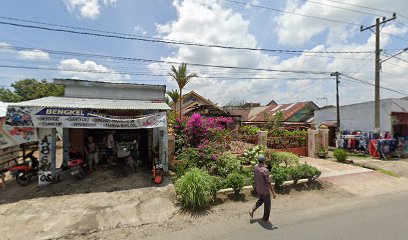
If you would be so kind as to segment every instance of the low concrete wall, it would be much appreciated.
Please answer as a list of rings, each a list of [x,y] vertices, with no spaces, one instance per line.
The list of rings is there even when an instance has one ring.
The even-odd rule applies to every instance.
[[[273,151],[280,152],[290,152],[297,155],[298,156],[308,156],[308,148],[306,147],[303,147],[299,148],[295,148],[279,149],[272,149]]]

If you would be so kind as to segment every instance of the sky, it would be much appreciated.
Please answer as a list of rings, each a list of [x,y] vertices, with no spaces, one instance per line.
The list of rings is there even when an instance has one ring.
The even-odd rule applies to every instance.
[[[374,62],[375,34],[369,30],[360,32],[360,25],[371,26],[377,17],[392,18],[392,12],[397,12],[397,19],[386,23],[381,29],[382,66],[381,71],[381,98],[404,97],[408,91],[406,75],[408,70],[408,53],[404,52],[396,57],[385,60],[391,55],[398,53],[408,46],[408,0],[394,0],[391,5],[387,0],[349,0],[345,1],[327,0],[241,0],[237,2],[228,0],[45,0],[38,1],[3,0],[0,5],[0,87],[10,88],[12,82],[26,78],[46,79],[51,81],[55,78],[71,78],[101,81],[152,84],[166,84],[168,90],[176,88],[176,83],[168,75],[172,63],[187,62],[189,71],[197,73],[199,77],[193,79],[186,87],[184,93],[193,90],[220,105],[235,101],[260,102],[264,105],[273,99],[279,103],[290,103],[300,101],[313,101],[320,106],[335,104],[335,79],[329,73],[337,71],[344,75],[340,78],[340,105],[374,100],[374,86],[360,82],[374,83]],[[127,39],[78,34],[17,26],[8,23],[62,29],[68,28],[49,24],[70,26],[69,30],[90,32],[83,28],[101,31],[105,34],[133,38]],[[140,41],[140,39],[163,39],[183,42],[249,48],[253,50],[219,48]],[[227,68],[198,66],[196,64],[235,67]],[[287,52],[260,51],[256,49],[283,50]]]

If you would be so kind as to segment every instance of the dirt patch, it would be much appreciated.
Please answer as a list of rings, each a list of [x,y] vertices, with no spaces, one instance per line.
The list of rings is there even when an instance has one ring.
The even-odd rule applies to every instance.
[[[134,227],[125,227],[99,231],[90,233],[82,236],[75,235],[75,239],[85,240],[83,239],[142,239],[163,232],[169,232],[182,230],[220,220],[231,219],[248,214],[249,209],[251,209],[257,200],[256,195],[248,189],[238,196],[232,193],[226,193],[218,194],[216,200],[212,206],[204,211],[196,212],[192,212],[180,210],[168,221],[158,224],[152,224]],[[306,209],[340,201],[346,201],[354,196],[340,189],[329,183],[322,182],[312,185],[302,184],[295,187],[288,187],[285,194],[279,193],[276,199],[272,200],[272,219],[275,213],[287,212]],[[61,239],[73,239],[74,236],[67,236]],[[261,211],[257,211],[254,215],[262,215]]]

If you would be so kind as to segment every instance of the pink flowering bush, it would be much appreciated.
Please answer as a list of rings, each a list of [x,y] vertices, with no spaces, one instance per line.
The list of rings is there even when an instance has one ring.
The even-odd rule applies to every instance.
[[[184,128],[183,132],[186,138],[186,142],[192,147],[197,147],[205,145],[209,142],[217,142],[221,143],[223,137],[228,134],[227,127],[234,121],[230,118],[224,117],[210,118],[212,117],[206,118],[197,113],[194,113],[187,123],[185,128]]]
[[[233,121],[231,118],[225,117],[218,117],[214,118],[208,117],[204,117],[197,113],[194,113],[190,119],[177,119],[174,127],[177,138],[176,139],[178,150],[178,154],[177,159],[182,161],[184,165],[182,169],[188,169],[194,167],[206,169],[211,175],[226,176],[226,172],[229,172],[226,167],[227,162],[231,162],[225,158],[224,153],[227,152],[227,147],[231,139],[229,135],[230,135],[229,127]]]

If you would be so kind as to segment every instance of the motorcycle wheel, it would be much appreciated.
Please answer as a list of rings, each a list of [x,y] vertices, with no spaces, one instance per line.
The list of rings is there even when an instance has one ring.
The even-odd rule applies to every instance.
[[[29,173],[25,172],[18,171],[16,174],[16,180],[18,184],[22,186],[26,186],[30,184],[31,180],[31,175]]]
[[[85,172],[83,168],[80,168],[78,171],[77,175],[75,176],[79,179],[83,179],[85,176]]]

